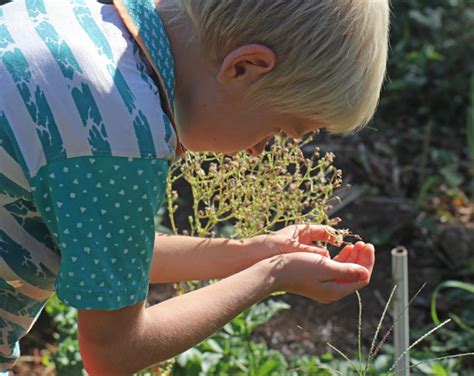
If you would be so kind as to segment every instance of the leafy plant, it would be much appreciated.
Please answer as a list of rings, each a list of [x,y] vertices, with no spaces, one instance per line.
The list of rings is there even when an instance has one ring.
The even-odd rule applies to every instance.
[[[392,49],[388,61],[388,75],[390,79],[381,98],[381,107],[377,113],[388,120],[386,125],[403,124],[409,121],[409,126],[420,126],[424,128],[431,120],[435,126],[434,131],[439,134],[451,135],[463,130],[465,123],[465,110],[468,102],[469,78],[473,72],[472,62],[466,57],[474,54],[474,0],[432,0],[428,2],[416,0],[400,0],[392,3],[391,38]]]
[[[226,375],[246,375],[253,376],[282,375],[288,366],[287,362],[280,352],[268,349],[265,343],[259,343],[252,340],[250,336],[256,327],[266,322],[277,313],[290,307],[285,303],[271,300],[253,306],[240,314],[230,322],[220,331],[193,348],[178,356],[172,375],[209,375],[213,374]]]
[[[49,300],[45,308],[46,311],[51,318],[56,326],[56,331],[54,334],[57,344],[57,348],[53,351],[49,350],[43,350],[41,360],[42,364],[48,367],[54,367],[58,375],[70,376],[87,375],[84,371],[79,349],[77,334],[77,310],[62,303],[55,294]]]
[[[277,313],[290,308],[286,303],[269,300],[269,301],[255,305],[239,315],[220,331],[197,346],[178,356],[173,375],[180,376],[194,375],[198,376],[213,375],[258,376],[297,376],[301,375],[322,376],[330,376],[334,374],[330,364],[335,361],[331,354],[325,354],[320,358],[313,356],[294,356],[287,360],[279,351],[269,349],[265,343],[259,343],[253,340],[251,335],[254,329],[266,322]]]

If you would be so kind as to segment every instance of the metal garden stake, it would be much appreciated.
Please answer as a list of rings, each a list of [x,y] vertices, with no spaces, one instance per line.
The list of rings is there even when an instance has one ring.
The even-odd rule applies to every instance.
[[[393,302],[393,316],[395,321],[394,328],[394,333],[395,359],[398,359],[409,346],[409,320],[408,297],[408,253],[406,247],[396,247],[391,251],[392,257],[392,278],[397,287]],[[409,351],[396,363],[395,372],[396,376],[410,376],[410,362]]]

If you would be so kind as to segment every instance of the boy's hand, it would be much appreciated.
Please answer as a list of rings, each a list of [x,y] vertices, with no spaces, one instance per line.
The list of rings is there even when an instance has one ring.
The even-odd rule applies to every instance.
[[[368,243],[358,242],[354,245],[347,245],[333,260],[318,254],[304,252],[287,254],[275,257],[271,261],[274,267],[275,278],[277,285],[276,290],[285,291],[305,296],[322,303],[329,303],[340,299],[367,285],[370,280],[375,260],[374,247]]]
[[[313,242],[317,241],[326,242],[333,245],[339,246],[335,239],[335,229],[329,226],[317,225],[301,225],[291,225],[270,234],[262,235],[251,238],[250,245],[256,245],[260,248],[263,247],[267,248],[272,256],[288,253],[301,252],[307,252],[319,254],[325,257],[329,257],[329,253],[327,249],[313,245]]]

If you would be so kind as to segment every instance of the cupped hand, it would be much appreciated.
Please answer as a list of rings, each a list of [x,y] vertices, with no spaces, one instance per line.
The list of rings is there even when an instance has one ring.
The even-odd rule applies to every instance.
[[[277,289],[301,295],[322,303],[329,303],[340,299],[366,286],[370,280],[375,261],[375,250],[372,244],[362,242],[358,242],[354,245],[347,245],[333,260],[318,254],[305,252],[291,253],[273,258],[278,284]]]
[[[362,241],[357,241],[354,246],[352,244],[345,246],[339,254],[335,256],[333,260],[342,263],[352,263],[360,265],[365,267],[369,272],[369,283],[373,269],[375,261],[375,249],[373,245]],[[336,282],[343,283],[349,283],[350,281],[345,279],[341,279]]]

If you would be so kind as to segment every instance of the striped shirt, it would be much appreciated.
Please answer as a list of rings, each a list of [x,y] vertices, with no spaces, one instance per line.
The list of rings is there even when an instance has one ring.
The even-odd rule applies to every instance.
[[[182,153],[174,128],[173,109],[175,84],[174,65],[170,44],[159,16],[150,0],[118,0],[115,5],[104,5],[92,0],[18,0],[0,7],[0,288],[8,290],[12,300],[0,300],[0,327],[3,310],[11,315],[17,314],[22,301],[39,309],[42,299],[54,290],[65,303],[80,309],[116,309],[134,304],[146,298],[155,237],[154,219],[164,197],[169,163]]]
[[[27,0],[14,2],[0,7],[0,123],[16,145],[16,150],[26,178],[34,177],[41,167],[54,160],[82,156],[114,156],[174,159],[177,140],[171,123],[160,105],[160,97],[146,62],[137,44],[126,28],[112,5],[102,5],[92,0]],[[173,71],[171,53],[168,45],[162,52],[162,76],[168,75],[164,68]],[[168,97],[173,98],[174,77],[170,77],[171,83],[167,85]],[[161,39],[167,39],[163,32]]]

